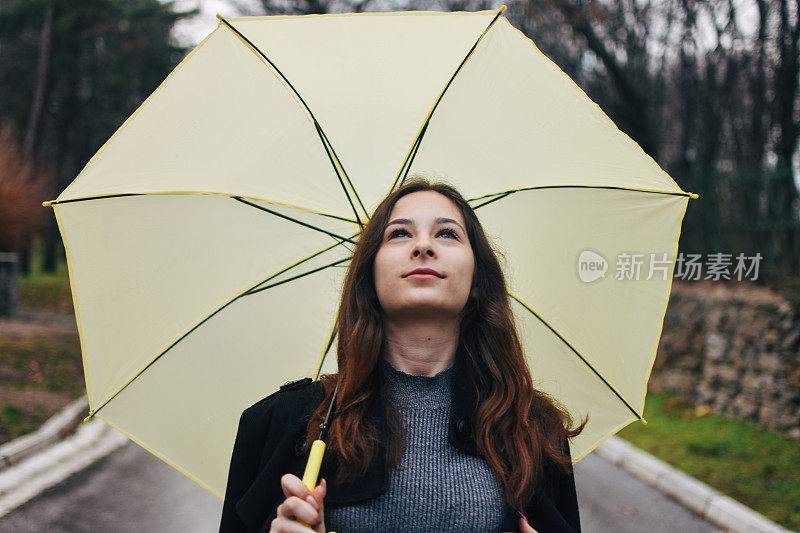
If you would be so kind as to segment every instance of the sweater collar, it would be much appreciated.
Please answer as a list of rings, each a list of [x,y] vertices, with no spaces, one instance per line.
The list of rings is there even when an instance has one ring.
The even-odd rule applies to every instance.
[[[323,462],[320,477],[325,477],[328,483],[326,501],[335,504],[353,503],[361,500],[373,498],[389,489],[389,471],[385,444],[387,432],[384,414],[385,404],[383,398],[383,389],[386,385],[382,372],[376,372],[377,390],[368,409],[368,418],[376,429],[379,437],[379,448],[373,456],[368,475],[351,483],[339,484],[334,481],[337,465],[334,456],[327,462]],[[451,406],[448,424],[448,441],[454,446],[474,456],[482,457],[474,437],[475,420],[478,404],[478,395],[471,382],[463,355],[460,351],[456,356],[454,364],[448,371],[452,370],[450,389],[451,397]]]
[[[381,358],[378,364],[387,396],[398,409],[408,408],[424,410],[449,407],[451,399],[451,380],[453,372],[453,365],[433,376],[419,375],[413,375],[397,369],[386,359]]]

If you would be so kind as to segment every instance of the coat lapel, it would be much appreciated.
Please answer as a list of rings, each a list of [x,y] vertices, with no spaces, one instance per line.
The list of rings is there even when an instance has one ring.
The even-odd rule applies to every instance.
[[[448,439],[452,445],[474,456],[482,457],[475,439],[474,431],[478,405],[478,395],[471,382],[463,353],[458,353],[455,360],[453,379],[451,385],[451,407],[448,428]]]

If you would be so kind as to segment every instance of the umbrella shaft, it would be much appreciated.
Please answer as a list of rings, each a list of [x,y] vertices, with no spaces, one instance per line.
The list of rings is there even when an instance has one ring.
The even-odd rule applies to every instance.
[[[302,481],[307,486],[310,491],[313,491],[316,486],[319,472],[326,445],[324,441],[320,440],[315,440],[312,445],[306,467],[304,472]],[[309,527],[309,524],[302,523]]]

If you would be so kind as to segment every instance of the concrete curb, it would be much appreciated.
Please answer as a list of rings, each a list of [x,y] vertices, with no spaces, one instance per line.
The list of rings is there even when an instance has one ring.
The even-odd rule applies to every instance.
[[[792,533],[751,509],[653,456],[637,448],[623,439],[613,436],[592,451],[602,458],[623,468],[633,476],[679,502],[704,518],[726,529],[744,533]]]
[[[83,412],[88,411],[88,401],[85,396],[76,400],[48,419],[37,431],[21,437],[0,446],[0,472],[18,463],[27,457],[43,449],[64,437],[68,427],[80,417]]]
[[[66,407],[59,413],[47,421],[36,433],[18,438],[0,448],[6,467],[0,470],[0,518],[39,494],[92,464],[127,442],[128,438],[96,418],[79,426],[74,434],[58,442],[54,443],[75,418],[75,414],[81,415],[89,407],[85,397]]]

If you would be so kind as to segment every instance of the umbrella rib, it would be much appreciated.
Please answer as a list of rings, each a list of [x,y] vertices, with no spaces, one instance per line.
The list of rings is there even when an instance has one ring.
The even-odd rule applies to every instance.
[[[100,405],[95,409],[90,411],[89,415],[84,420],[85,423],[95,416],[100,409],[106,405],[166,353],[181,341],[218,313],[233,303],[240,298],[247,296],[260,291],[319,271],[329,267],[337,265],[345,261],[350,260],[350,257],[345,258],[286,280],[277,283],[259,290],[253,291],[254,288],[325,252],[341,245],[345,241],[341,241],[337,243],[316,252],[307,257],[296,262],[278,271],[257,283],[250,288],[237,295],[219,307],[191,328],[172,343],[133,376],[123,385]]]
[[[316,366],[316,368],[314,380],[318,380],[326,357],[329,352],[335,338],[338,332],[338,321],[334,321],[333,327],[331,331],[330,335],[325,348],[321,354]]]
[[[278,271],[256,284],[252,287],[244,292],[241,296],[244,296],[256,292],[260,292],[261,289],[256,290],[260,285],[274,279],[280,275],[285,273],[307,261],[338,246],[345,246],[343,240],[339,240],[341,241],[322,249]],[[342,260],[327,265],[322,268],[333,267],[344,261]],[[297,279],[317,270],[299,275],[291,279]],[[356,233],[347,240],[349,241],[360,234]],[[264,288],[270,288],[274,285]]]
[[[405,168],[403,182],[407,176],[411,166],[421,144],[421,140],[424,135],[426,131],[428,126],[428,122],[426,121],[420,133],[416,139],[414,144],[412,148],[411,157],[406,159],[404,162],[403,167],[401,167],[401,174]]]
[[[340,264],[351,259],[350,256],[331,263],[330,263],[295,276],[290,278],[285,279],[263,287],[256,289],[252,289],[244,293],[243,296],[247,296],[258,293],[295,280],[317,272]]]
[[[231,198],[243,198],[254,201],[263,202],[286,207],[348,222],[357,223],[357,221],[352,219],[336,215],[321,212],[311,209],[284,203],[271,201],[264,199],[247,196],[201,191],[157,191],[159,192],[139,193],[120,193],[91,196],[60,200],[47,201],[42,203],[44,207],[49,207],[58,204],[62,204],[92,200],[97,200],[121,197],[134,196],[149,196],[168,195],[181,196],[200,195],[223,196]]]
[[[492,199],[480,204],[473,207],[473,211],[479,208],[492,203],[503,198],[513,193],[511,192],[504,192],[506,193],[501,193],[493,198]],[[476,199],[471,199],[467,201],[469,202],[474,200]]]
[[[547,327],[551,331],[578,356],[583,363],[597,376],[639,420],[644,422],[644,418],[639,414],[636,411],[602,375],[561,335],[546,321],[515,295],[509,292],[509,296],[515,300]]]
[[[334,233],[299,220],[277,212],[262,206],[253,203],[234,195],[233,199],[245,204],[287,220],[294,222],[302,226],[324,233],[342,241],[346,241],[355,244],[355,241],[349,238],[340,236]]]
[[[359,218],[345,187],[337,168],[341,169],[351,189],[367,220],[370,218],[369,213],[362,202],[343,165],[334,150],[332,144],[318,122],[314,118],[314,124],[326,150],[329,160],[337,173],[337,177],[348,199],[360,226],[363,230],[364,225]]]
[[[313,122],[317,133],[330,160],[345,195],[358,221],[359,225],[363,228],[364,224],[361,219],[358,212],[342,179],[339,169],[340,168],[364,214],[368,217],[368,213],[332,145],[328,139],[321,126],[308,105],[294,86],[273,62],[252,42],[238,30],[234,27],[221,15],[217,14],[217,18],[239,38],[244,44],[261,58],[269,64],[294,93],[307,111]]]
[[[698,194],[687,192],[661,191],[657,190],[616,186],[594,185],[544,185],[542,186],[534,186],[493,193],[469,199],[468,202],[494,197],[488,201],[473,207],[473,210],[505,197],[513,193],[524,191],[540,189],[573,188],[581,188],[602,189],[623,190],[646,193],[667,195],[684,196],[694,199],[698,198]]]
[[[354,252],[354,248],[346,245],[346,244],[343,243],[345,242],[341,242],[337,244],[341,244],[344,247],[350,252],[352,253]]]
[[[441,101],[445,93],[451,85],[458,74],[471,56],[481,40],[492,27],[499,18],[506,8],[504,4],[498,11],[482,33],[475,42],[452,75],[445,86],[440,93],[430,110],[407,154],[396,177],[389,190],[389,192],[393,191],[397,185],[404,168],[405,172],[400,182],[400,186],[407,176],[422,140],[425,132],[434,112]]]

